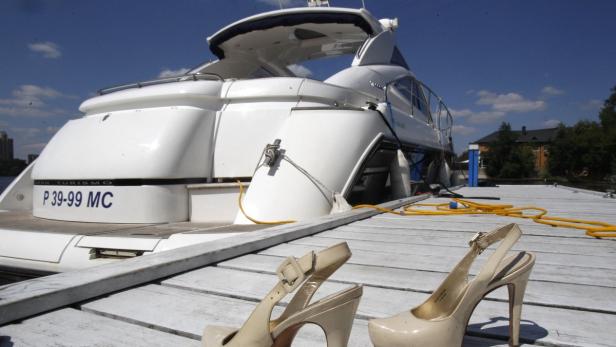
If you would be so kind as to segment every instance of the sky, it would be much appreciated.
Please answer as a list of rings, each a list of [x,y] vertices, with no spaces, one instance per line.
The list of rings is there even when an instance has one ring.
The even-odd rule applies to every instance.
[[[554,127],[561,122],[569,126],[582,119],[596,120],[599,109],[616,83],[616,39],[613,26],[616,1],[610,0],[428,0],[364,0],[366,8],[378,18],[399,18],[400,26],[396,33],[399,47],[416,76],[441,96],[454,116],[454,139],[456,151],[460,153],[472,142],[496,130],[502,121],[510,122],[513,129]],[[24,158],[30,153],[39,153],[51,138],[68,120],[81,117],[78,105],[104,87],[177,74],[214,58],[207,46],[206,38],[225,25],[247,16],[285,6],[303,6],[305,1],[294,0],[1,0],[0,5],[0,130],[6,131],[14,140],[16,157]],[[317,79],[323,79],[349,64],[350,57],[307,64],[304,71]],[[360,8],[361,0],[330,0],[331,5]]]

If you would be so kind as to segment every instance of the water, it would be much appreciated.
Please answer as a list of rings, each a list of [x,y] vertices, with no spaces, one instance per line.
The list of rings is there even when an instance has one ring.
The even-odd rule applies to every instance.
[[[0,286],[8,284],[25,280],[34,277],[30,275],[20,274],[12,271],[6,270],[0,270]],[[15,178],[14,176],[0,176],[0,192],[3,192],[10,184]]]
[[[9,270],[0,270],[0,287],[9,284],[26,280],[33,278],[38,277],[38,276],[18,272]]]

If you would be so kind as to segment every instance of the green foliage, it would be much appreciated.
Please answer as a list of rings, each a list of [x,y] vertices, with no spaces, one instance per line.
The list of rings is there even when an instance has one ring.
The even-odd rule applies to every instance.
[[[509,123],[503,122],[500,127],[497,140],[491,144],[489,151],[484,154],[484,158],[487,165],[486,171],[489,177],[508,178],[525,178],[535,176],[534,165],[534,155],[531,147],[523,145],[516,144],[517,137],[512,131]]]
[[[605,100],[604,105],[599,115],[602,127],[607,130],[616,130],[616,86],[611,89],[612,93],[609,98]]]
[[[603,107],[599,114],[605,137],[605,148],[608,154],[608,159],[610,163],[610,172],[612,175],[616,175],[616,87],[614,87],[610,96],[605,102]]]
[[[548,162],[550,174],[575,178],[588,177],[598,179],[602,179],[607,175],[616,173],[616,87],[614,87],[610,96],[605,102],[599,115],[600,123],[589,121],[580,121],[572,127],[568,128],[561,125],[555,140],[549,147],[549,158]]]
[[[509,160],[505,164],[501,170],[500,176],[504,178],[526,178],[535,176],[535,157],[531,147],[526,145],[521,146],[517,146],[512,149]]]

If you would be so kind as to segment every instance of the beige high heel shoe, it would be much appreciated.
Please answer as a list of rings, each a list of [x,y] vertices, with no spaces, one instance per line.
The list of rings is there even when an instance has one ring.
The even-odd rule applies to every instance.
[[[348,342],[356,310],[363,292],[362,286],[357,285],[328,296],[316,302],[309,304],[314,294],[324,281],[351,257],[351,253],[345,241],[316,253],[310,252],[300,258],[289,257],[276,269],[280,280],[258,305],[240,329],[212,326],[206,326],[202,340],[204,347],[286,347],[290,346],[298,330],[306,323],[312,323],[321,327],[325,333],[328,347],[345,347]],[[279,301],[298,288],[299,289],[278,319],[270,320],[272,310]]]
[[[414,347],[461,346],[469,319],[475,307],[485,295],[502,286],[507,285],[509,292],[510,320],[510,345],[517,346],[519,342],[519,331],[522,301],[528,279],[535,261],[535,255],[524,252],[503,259],[512,246],[521,237],[521,232],[517,224],[510,224],[487,233],[478,233],[469,242],[471,249],[433,294],[421,305],[389,318],[370,320],[369,325],[370,337],[375,347]],[[478,274],[472,281],[468,282],[468,272],[475,258],[489,246],[497,241],[502,241]]]

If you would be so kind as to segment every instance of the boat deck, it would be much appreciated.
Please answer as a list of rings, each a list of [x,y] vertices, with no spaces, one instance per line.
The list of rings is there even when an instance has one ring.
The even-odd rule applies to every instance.
[[[364,293],[355,322],[349,346],[371,346],[367,330],[367,319],[394,314],[421,303],[441,281],[468,249],[467,242],[477,231],[486,231],[511,222],[519,223],[524,234],[513,250],[535,252],[537,259],[526,293],[521,334],[525,345],[554,346],[616,346],[616,300],[616,239],[597,239],[585,236],[582,230],[555,228],[523,219],[493,216],[401,216],[362,210],[253,232],[238,236],[98,267],[85,271],[61,274],[0,287],[0,346],[166,346],[173,345],[198,346],[203,328],[210,324],[237,326],[242,324],[256,304],[277,281],[274,271],[287,255],[300,256],[310,250],[316,250],[347,240],[354,256],[320,290],[321,297],[354,283],[364,283]],[[551,215],[604,221],[616,224],[616,201],[580,191],[548,186],[501,186],[492,188],[462,188],[457,192],[470,196],[499,196],[502,200],[494,203],[510,203],[518,206],[531,204],[547,208]],[[464,346],[506,346],[508,336],[508,306],[506,289],[501,287],[478,305],[469,324]],[[316,326],[304,326],[294,346],[325,346],[324,336]],[[386,204],[394,208],[415,198]],[[421,202],[447,202],[445,198],[431,198]]]
[[[213,223],[179,222],[151,224],[125,224],[103,223],[76,222],[53,220],[33,217],[30,211],[11,211],[9,212],[2,212],[0,220],[0,229],[40,232],[47,233],[73,234],[87,236],[114,236],[144,238],[167,238],[171,235],[181,233],[219,233],[245,231],[252,231],[266,227],[261,225],[235,225],[227,223]]]

